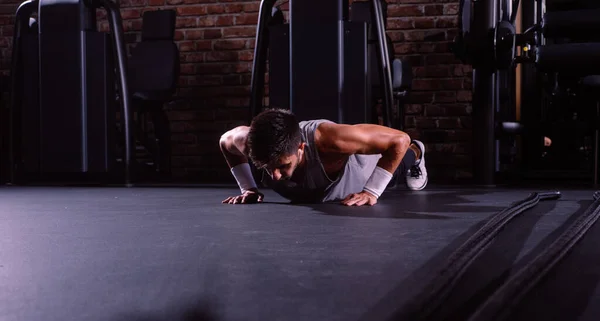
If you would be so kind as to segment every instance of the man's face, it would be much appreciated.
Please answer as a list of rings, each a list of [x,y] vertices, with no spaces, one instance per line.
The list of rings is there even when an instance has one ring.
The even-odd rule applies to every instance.
[[[284,180],[288,180],[291,178],[298,166],[302,164],[304,152],[304,148],[305,144],[303,142],[294,154],[289,155],[285,155],[276,160],[264,168],[274,181]]]

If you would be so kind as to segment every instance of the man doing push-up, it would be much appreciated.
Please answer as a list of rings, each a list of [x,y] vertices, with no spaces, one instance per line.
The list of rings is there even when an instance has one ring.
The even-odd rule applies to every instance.
[[[340,124],[323,119],[298,122],[295,116],[289,110],[279,109],[269,109],[262,112],[254,118],[249,126],[239,126],[221,135],[220,148],[241,191],[241,195],[227,198],[222,203],[237,204],[262,202],[264,195],[258,190],[249,165],[250,160],[257,169],[263,170],[269,175],[263,175],[262,182],[279,194],[293,202],[306,202],[310,203],[339,201],[349,206],[374,205],[393,179],[405,178],[407,187],[411,190],[422,190],[427,184],[428,180],[424,157],[425,149],[423,143],[416,140],[412,141],[408,134],[402,131],[383,126],[371,124],[358,124],[354,125]]]

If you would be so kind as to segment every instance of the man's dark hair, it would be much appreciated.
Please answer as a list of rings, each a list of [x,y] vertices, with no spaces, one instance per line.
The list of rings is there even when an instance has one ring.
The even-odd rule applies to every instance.
[[[302,141],[302,136],[300,130],[299,124],[295,116],[291,111],[284,109],[267,109],[258,114],[252,121],[250,127],[247,140],[250,158],[257,168],[261,168],[269,164],[283,156],[294,154]]]

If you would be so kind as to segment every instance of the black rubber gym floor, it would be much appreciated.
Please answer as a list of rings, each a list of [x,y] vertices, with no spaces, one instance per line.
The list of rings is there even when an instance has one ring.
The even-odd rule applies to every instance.
[[[254,205],[224,205],[220,202],[237,191],[232,188],[142,188],[0,187],[0,319],[5,321],[164,320],[387,320],[427,284],[452,252],[484,223],[487,218],[531,193],[548,189],[520,189],[430,188],[422,192],[387,191],[375,207],[345,207],[337,204],[291,205],[272,192],[266,191],[265,203]],[[443,307],[454,320],[466,320],[469,311],[513,272],[543,250],[578,216],[592,203],[593,190],[559,190],[563,196],[558,200],[544,201],[511,221],[479,258],[471,264]],[[596,320],[600,312],[600,248],[600,227],[596,223],[576,246],[523,301],[510,320]]]

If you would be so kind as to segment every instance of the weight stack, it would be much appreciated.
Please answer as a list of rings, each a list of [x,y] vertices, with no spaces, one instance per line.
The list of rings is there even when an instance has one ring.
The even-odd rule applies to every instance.
[[[24,35],[19,41],[21,46],[22,87],[19,110],[21,127],[16,135],[21,136],[20,149],[20,172],[40,174],[53,173],[105,173],[110,171],[114,165],[116,103],[113,46],[109,34],[97,31],[95,9],[87,6],[90,1],[56,0],[39,0],[37,32]]]

